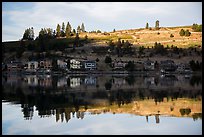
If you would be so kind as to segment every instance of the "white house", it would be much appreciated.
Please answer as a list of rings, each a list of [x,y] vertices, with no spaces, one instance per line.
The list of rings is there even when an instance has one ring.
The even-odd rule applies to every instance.
[[[59,60],[58,58],[57,63],[58,67],[62,69],[67,69],[67,62],[66,62],[62,60]]]
[[[81,69],[82,67],[82,65],[80,61],[75,59],[71,59],[70,62],[70,69]]]
[[[36,72],[39,66],[39,63],[36,61],[30,61],[26,63],[26,68],[25,66],[26,71]]]
[[[96,61],[95,61],[88,60],[84,62],[84,66],[86,70],[95,70],[96,68]]]

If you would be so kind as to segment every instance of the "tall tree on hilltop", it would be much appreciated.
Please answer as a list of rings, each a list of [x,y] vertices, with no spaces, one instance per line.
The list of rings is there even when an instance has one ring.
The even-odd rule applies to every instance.
[[[58,24],[57,23],[56,33],[57,37],[60,37],[61,33],[60,29],[61,29],[60,25]]]
[[[159,28],[159,21],[158,19],[155,23],[155,29],[158,30]]]
[[[65,25],[63,21],[62,25],[61,36],[64,37],[65,35]]]
[[[85,27],[83,22],[81,26],[81,31],[84,32],[85,32]]]
[[[81,31],[81,29],[79,25],[77,28],[77,33],[79,34]]]
[[[146,29],[150,28],[149,27],[149,24],[147,22],[146,24]]]
[[[69,21],[66,26],[66,32],[65,30],[66,38],[70,37],[71,33],[71,25],[69,23]]]
[[[23,38],[21,39],[26,40],[34,40],[34,31],[33,27],[26,29],[23,35]]]

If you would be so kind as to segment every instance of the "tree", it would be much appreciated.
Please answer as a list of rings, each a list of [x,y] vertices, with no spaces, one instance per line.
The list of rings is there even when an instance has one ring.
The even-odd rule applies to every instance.
[[[81,31],[84,32],[85,32],[85,27],[83,22],[81,26]]]
[[[77,28],[77,33],[79,34],[81,31],[81,29],[79,25]]]
[[[179,33],[181,35],[179,36],[184,36],[185,34],[185,33],[184,29],[181,29]]]
[[[58,23],[56,31],[57,33],[56,32],[57,37],[60,37],[61,35],[61,30],[60,32],[61,27]]]
[[[61,36],[62,37],[66,36],[65,35],[65,25],[63,21],[62,25]]]
[[[21,39],[26,40],[34,40],[34,31],[33,27],[26,29],[23,35],[23,38]]]
[[[155,23],[155,29],[158,30],[159,28],[159,21],[158,19]]]
[[[107,56],[105,58],[105,63],[111,63],[112,61],[111,57]]]
[[[135,65],[133,61],[128,61],[128,64],[125,66],[126,70],[130,71],[134,71],[135,67]]]
[[[78,47],[79,45],[79,36],[77,32],[76,35],[76,36],[74,40],[73,48],[75,51],[75,47]]]
[[[69,21],[66,26],[66,32],[65,30],[66,38],[67,38],[71,36],[71,24],[70,26]]]
[[[193,31],[196,32],[202,32],[202,23],[201,25],[195,24],[193,24],[192,27]]]
[[[170,34],[171,39],[173,37],[175,36],[172,34]]]
[[[149,29],[149,25],[150,24],[146,23],[146,29]]]
[[[190,30],[186,30],[185,32],[185,36],[190,36],[192,34],[188,31]]]
[[[73,34],[75,35],[76,34],[76,30],[74,28],[73,30]]]
[[[117,30],[113,29],[113,33],[114,32]]]

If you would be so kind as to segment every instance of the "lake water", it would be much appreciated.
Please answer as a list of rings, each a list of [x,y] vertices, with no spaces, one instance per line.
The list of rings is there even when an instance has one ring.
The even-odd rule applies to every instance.
[[[82,76],[70,75],[62,76],[40,75],[11,75],[7,74],[2,76],[2,134],[5,135],[121,135],[119,134],[128,135],[202,135],[202,77],[198,75],[110,75],[86,75]]]

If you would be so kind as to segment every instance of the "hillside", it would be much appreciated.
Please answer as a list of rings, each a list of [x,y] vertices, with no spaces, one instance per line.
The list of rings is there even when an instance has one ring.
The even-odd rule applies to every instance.
[[[162,27],[158,30],[140,29],[120,30],[114,32],[104,33],[86,33],[80,34],[80,37],[85,37],[83,36],[87,35],[89,39],[92,39],[100,41],[101,44],[105,45],[105,43],[109,40],[117,41],[119,39],[117,38],[121,38],[123,40],[127,40],[136,46],[143,46],[145,47],[150,46],[148,47],[154,46],[155,41],[156,42],[159,42],[163,44],[164,46],[168,45],[171,46],[172,44],[182,48],[185,48],[196,45],[202,45],[202,32],[193,32],[191,26],[182,26],[180,27]],[[188,29],[191,33],[192,34],[188,37],[182,36],[181,37],[179,33],[181,29],[187,30]],[[171,33],[174,37],[170,38]]]

